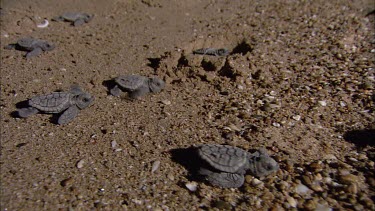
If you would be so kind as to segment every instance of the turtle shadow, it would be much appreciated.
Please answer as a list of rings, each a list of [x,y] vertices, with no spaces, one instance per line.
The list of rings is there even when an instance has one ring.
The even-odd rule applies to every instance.
[[[15,105],[17,109],[17,110],[10,112],[10,116],[14,118],[22,118],[19,116],[18,109],[25,108],[29,106],[28,104],[28,100],[23,100],[25,101],[21,101],[15,104]]]
[[[172,161],[173,161],[183,166],[188,172],[187,179],[193,181],[204,181],[204,177],[200,174],[199,175],[199,171],[202,167],[207,168],[209,168],[203,160],[199,157],[198,152],[196,147],[190,147],[188,148],[182,148],[174,149],[170,150],[171,156]]]
[[[146,59],[150,62],[146,65],[154,69],[155,70],[157,70],[159,68],[161,60],[162,59],[157,57],[155,58],[148,58]]]
[[[112,79],[108,80],[106,80],[102,82],[102,85],[106,87],[107,89],[107,94],[110,95],[111,95],[110,90],[116,86],[116,82]]]
[[[10,116],[14,118],[24,118],[19,115],[18,109],[26,108],[29,107],[28,100],[24,100],[17,103],[15,105],[17,109],[17,110],[10,112]],[[56,124],[58,124],[58,118],[60,117],[61,113],[55,113],[57,114],[52,114],[51,118],[49,119],[51,123]],[[51,113],[47,113],[39,111],[40,112],[36,114],[49,114]]]
[[[345,140],[354,144],[359,147],[371,146],[375,146],[375,129],[367,129],[365,130],[355,130],[347,132],[344,134],[344,138]]]

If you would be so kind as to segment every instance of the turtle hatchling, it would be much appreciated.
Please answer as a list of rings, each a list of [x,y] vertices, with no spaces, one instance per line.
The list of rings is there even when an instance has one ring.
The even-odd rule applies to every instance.
[[[56,17],[55,17],[51,20],[58,21],[64,21],[71,22],[73,26],[78,26],[88,22],[91,21],[94,16],[95,15],[90,15],[86,13],[72,12],[68,12]]]
[[[194,54],[208,55],[215,56],[227,56],[229,54],[229,50],[224,48],[218,48],[220,49],[212,48],[201,48],[203,49],[198,49],[193,51]]]
[[[115,96],[119,96],[120,95],[122,90],[123,90],[129,93],[129,97],[134,98],[138,98],[148,93],[156,93],[161,91],[165,86],[165,82],[162,80],[156,77],[151,77],[149,78],[144,76],[136,75],[122,75],[124,76],[119,76],[114,79],[114,80],[116,84],[111,90],[110,88],[110,93]]]
[[[32,98],[28,100],[29,107],[18,109],[18,115],[23,118],[25,118],[37,113],[41,112],[46,113],[62,113],[58,119],[57,124],[66,124],[73,120],[78,114],[80,110],[84,109],[90,106],[94,102],[94,97],[88,93],[84,92],[78,85],[73,85],[68,92],[55,92],[45,95],[37,96]]]
[[[23,51],[27,51],[26,56],[24,57],[28,58],[26,59],[37,56],[43,52],[44,51],[50,51],[54,49],[55,47],[54,45],[44,40],[37,39],[30,37],[25,37],[27,38],[22,38],[17,41],[16,43],[5,46],[5,49],[14,49]]]
[[[213,185],[226,188],[236,188],[242,186],[244,179],[244,175],[248,172],[254,176],[260,177],[265,176],[279,169],[277,162],[268,155],[265,149],[260,149],[254,153],[250,153],[246,151],[236,147],[225,145],[208,144],[198,147],[198,156],[208,164],[209,168],[201,168],[199,172],[201,175],[205,176],[206,180]]]

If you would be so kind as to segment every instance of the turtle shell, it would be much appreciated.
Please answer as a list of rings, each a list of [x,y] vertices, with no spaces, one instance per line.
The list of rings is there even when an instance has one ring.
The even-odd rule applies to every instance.
[[[27,50],[33,50],[35,45],[38,41],[38,40],[28,37],[24,38],[22,38],[17,41],[17,44],[21,47]]]
[[[115,82],[121,87],[129,91],[133,91],[136,90],[141,87],[147,83],[148,79],[147,77],[136,75],[127,75],[123,76],[120,76],[116,78],[115,77]]]
[[[49,113],[59,113],[65,110],[72,105],[72,103],[71,99],[73,95],[71,93],[61,92],[56,92],[45,95],[39,96],[34,97],[29,100],[29,105],[41,111],[43,111]]]
[[[93,17],[91,15],[84,13],[67,12],[67,13],[62,14],[61,17],[65,19],[67,21],[71,21],[71,22],[75,21],[80,18],[89,20]]]
[[[206,144],[201,146],[198,150],[199,156],[204,160],[211,166],[220,171],[232,173],[243,173],[248,166],[249,162],[249,155],[246,151],[239,148],[227,145]]]

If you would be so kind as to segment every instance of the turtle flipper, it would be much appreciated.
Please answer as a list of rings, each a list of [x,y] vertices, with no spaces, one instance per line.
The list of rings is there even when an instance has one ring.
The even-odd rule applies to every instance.
[[[242,186],[245,180],[244,175],[225,172],[214,172],[203,168],[199,170],[200,174],[205,176],[206,179],[210,184],[224,188],[237,188]]]
[[[148,86],[144,85],[138,88],[138,89],[131,92],[129,92],[129,97],[135,99],[136,99],[140,97],[145,95],[146,94],[150,92],[150,90]]]
[[[72,106],[70,107],[62,113],[62,114],[59,118],[58,120],[58,124],[63,125],[61,124],[66,124],[73,120],[78,114],[79,112],[79,108],[76,106]]]
[[[77,84],[73,84],[71,87],[69,92],[76,95],[83,93],[83,91],[79,85]]]
[[[11,44],[4,46],[4,49],[11,50],[11,49],[15,49],[16,48],[16,44]]]
[[[22,108],[17,110],[18,116],[22,118],[26,118],[26,117],[30,116],[39,112],[39,110],[33,107],[28,107],[26,108]]]
[[[73,24],[75,26],[79,26],[85,23],[85,20],[82,18],[78,18],[80,19],[75,20]]]
[[[120,96],[121,90],[116,84],[111,90],[110,88],[110,94],[112,94],[112,95],[117,97]]]
[[[28,59],[32,57],[34,57],[39,55],[44,51],[40,48],[35,48],[35,49],[31,51],[26,54],[26,58]]]
[[[54,17],[50,20],[58,22],[59,21],[64,21],[65,19],[61,16],[56,16],[58,17]]]

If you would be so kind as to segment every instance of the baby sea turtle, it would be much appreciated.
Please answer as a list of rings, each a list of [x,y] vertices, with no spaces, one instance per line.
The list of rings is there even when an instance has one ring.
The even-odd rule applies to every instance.
[[[27,117],[40,112],[47,113],[62,113],[58,119],[58,124],[67,124],[77,116],[80,110],[84,109],[90,106],[94,102],[94,97],[89,94],[85,92],[77,85],[73,85],[69,91],[70,92],[55,92],[45,95],[37,96],[32,98],[28,100],[29,107],[25,108],[18,109],[18,115],[23,118]]]
[[[22,38],[17,41],[16,43],[5,46],[5,49],[14,49],[23,51],[27,51],[26,57],[27,59],[38,55],[42,53],[44,51],[50,51],[54,49],[55,47],[54,45],[49,43],[49,42],[43,40],[37,39],[30,37],[25,37],[27,38]]]
[[[211,171],[207,169],[202,168],[199,172],[200,174],[205,176],[206,180],[212,185],[224,188],[238,188],[242,186],[244,182],[245,178],[243,174],[237,174],[225,172],[217,172]]]
[[[64,21],[71,22],[73,26],[78,26],[88,22],[91,21],[94,16],[95,15],[90,15],[86,13],[72,12],[68,12],[59,16],[52,19],[52,20],[57,21]]]
[[[165,86],[165,82],[159,78],[155,77],[148,78],[143,76],[137,75],[122,75],[124,76],[119,76],[114,79],[114,80],[116,84],[110,91],[111,94],[115,96],[119,96],[122,88],[125,91],[129,92],[129,96],[132,98],[137,98],[142,96],[150,92],[155,93],[160,92]]]
[[[224,48],[217,49],[215,48],[201,48],[203,49],[198,49],[193,51],[194,54],[211,55],[214,56],[227,56],[229,54],[229,50]]]
[[[242,186],[244,179],[244,175],[247,171],[251,174],[258,177],[265,176],[279,169],[279,167],[276,161],[270,157],[268,155],[265,149],[261,149],[252,154],[246,151],[236,147],[226,145],[206,144],[197,149],[199,157],[205,161],[212,169],[201,168],[200,174],[205,176],[207,181],[214,185],[227,188],[228,187],[232,187],[234,188]]]

